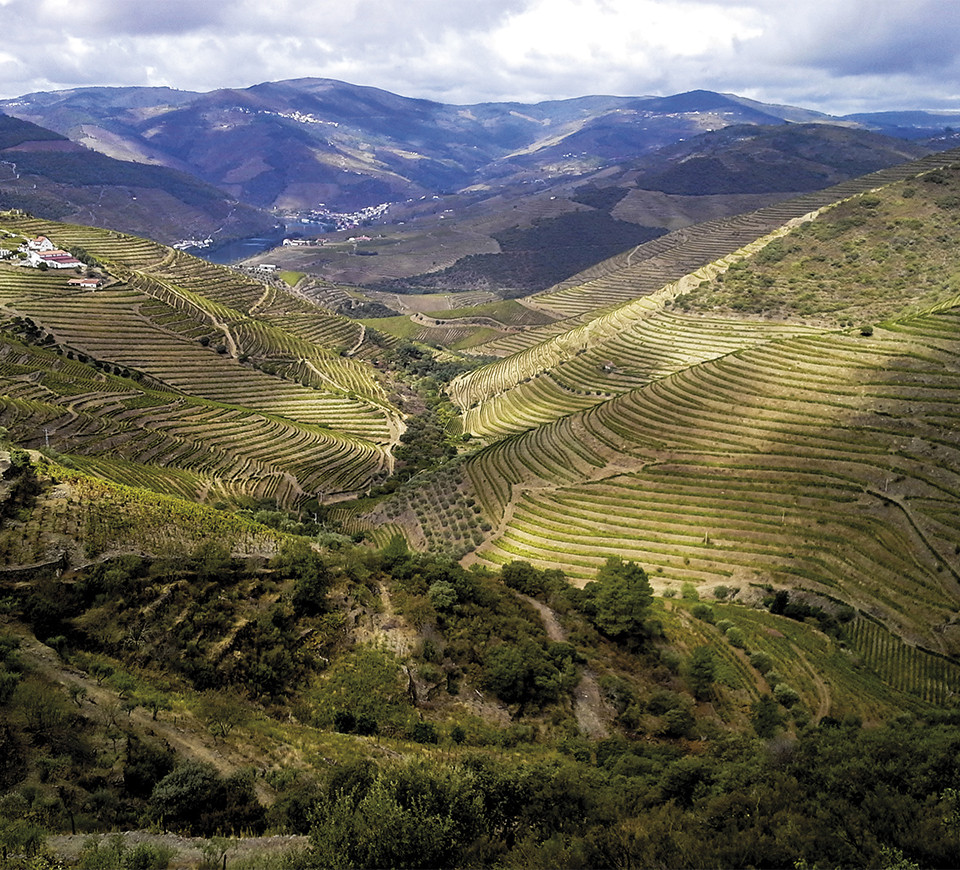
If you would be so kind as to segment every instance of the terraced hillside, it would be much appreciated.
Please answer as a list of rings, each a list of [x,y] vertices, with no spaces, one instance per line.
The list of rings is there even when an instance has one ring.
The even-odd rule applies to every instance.
[[[854,605],[911,643],[954,656],[960,651],[960,524],[957,520],[960,458],[960,287],[955,285],[960,169],[946,167],[915,176],[916,164],[903,180],[850,200],[772,242],[780,249],[700,274],[683,285],[612,309],[570,332],[457,380],[453,387],[467,430],[498,439],[433,481],[428,478],[379,509],[379,518],[404,525],[410,539],[467,550],[480,539],[474,558],[495,565],[522,558],[542,567],[558,566],[585,582],[610,554],[634,559],[648,568],[657,588],[783,586],[815,590]],[[746,322],[734,305],[707,315],[716,293],[737,301],[732,285],[766,286],[777,301],[774,320],[765,307],[746,309],[755,319]],[[848,262],[823,244],[825,239],[856,246],[857,257]],[[884,322],[855,325],[850,312],[884,312]]]
[[[620,554],[646,565],[663,584],[673,582],[800,585],[831,593],[895,623],[907,636],[936,648],[960,649],[960,627],[954,616],[960,594],[960,525],[956,520],[960,439],[956,411],[960,378],[960,311],[950,310],[893,324],[868,338],[857,334],[797,337],[769,343],[693,367],[586,411],[492,445],[465,466],[467,489],[497,528],[492,541],[480,549],[481,558],[497,563],[520,557],[544,566],[558,564],[586,579],[609,554]]]
[[[760,251],[798,224],[795,220],[776,231],[650,295],[631,301],[511,356],[461,376],[451,384],[450,395],[463,411],[464,430],[476,435],[499,435],[517,432],[591,406],[693,364],[784,335],[812,331],[802,324],[772,324],[725,318],[692,317],[664,310],[677,296]],[[815,213],[798,220],[811,220]]]
[[[64,275],[0,263],[0,298],[11,333],[48,351],[7,338],[0,348],[3,360],[2,418],[17,439],[38,446],[47,443],[81,457],[84,467],[108,478],[196,498],[232,498],[244,494],[291,504],[310,494],[356,491],[391,468],[389,448],[401,431],[401,423],[369,365],[350,357],[368,343],[365,328],[244,276],[145,241],[84,227],[68,227],[12,216],[2,223],[7,232],[50,236],[58,244],[81,252],[105,278],[106,287],[91,292],[72,285]]]

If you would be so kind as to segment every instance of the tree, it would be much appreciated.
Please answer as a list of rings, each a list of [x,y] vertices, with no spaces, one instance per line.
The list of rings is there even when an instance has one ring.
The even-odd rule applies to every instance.
[[[256,800],[251,776],[241,772],[225,779],[209,764],[189,761],[162,778],[153,789],[150,800],[150,815],[162,825],[203,836],[242,829],[255,830],[262,828],[263,808]]]
[[[157,783],[174,769],[175,755],[170,748],[144,740],[133,734],[128,734],[126,742],[126,757],[123,769],[123,778],[124,788],[127,793],[136,797],[147,798]]]
[[[225,793],[224,781],[212,765],[198,762],[188,762],[165,776],[155,786],[151,795],[151,815],[165,827],[169,826],[190,831],[198,830],[197,819],[201,810],[209,811],[223,806],[225,802]]]
[[[418,868],[462,866],[465,850],[476,838],[486,814],[468,774],[461,772],[443,772],[412,765],[389,774],[381,773],[365,789],[332,789],[316,806],[311,834],[311,866],[330,868],[378,867]]]
[[[321,557],[306,541],[293,539],[286,541],[273,561],[273,566],[285,577],[294,581],[291,603],[297,615],[316,616],[325,610],[325,597],[330,584],[330,574],[327,566]]]
[[[387,544],[381,551],[381,561],[384,567],[388,569],[392,568],[398,563],[406,559],[409,555],[409,551],[406,540],[403,535],[397,533],[392,536]]]
[[[538,644],[532,641],[527,641],[522,644],[499,644],[487,655],[484,667],[484,684],[507,704],[517,703],[522,705],[529,702],[540,705],[557,700],[564,686],[563,673]]]
[[[697,700],[704,700],[709,699],[715,677],[716,664],[714,654],[711,648],[707,646],[699,646],[692,652],[689,664],[689,677],[692,691]]]
[[[208,690],[203,693],[201,700],[201,713],[211,732],[222,739],[226,738],[234,728],[241,724],[246,719],[246,706],[244,701],[236,692]]]
[[[773,737],[782,725],[782,719],[777,702],[772,695],[763,694],[752,706],[752,724],[758,736],[762,738],[768,738]]]
[[[501,578],[505,585],[522,593],[533,596],[543,592],[543,585],[540,571],[533,567],[529,562],[516,560],[506,564],[501,570]]]
[[[588,584],[584,590],[592,601],[594,612],[592,618],[598,629],[613,640],[631,645],[638,645],[646,635],[644,625],[653,600],[653,593],[645,571],[634,562],[623,562],[619,556],[608,557],[604,566],[598,571],[596,580]]]

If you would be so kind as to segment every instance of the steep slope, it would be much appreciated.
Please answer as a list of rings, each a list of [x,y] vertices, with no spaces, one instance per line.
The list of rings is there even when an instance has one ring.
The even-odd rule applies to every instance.
[[[241,275],[147,241],[104,230],[56,224],[7,213],[1,225],[10,233],[48,236],[91,261],[107,286],[92,290],[73,285],[67,276],[0,262],[0,285],[7,322],[2,396],[4,424],[27,444],[48,443],[81,457],[80,464],[111,479],[132,483],[141,478],[160,491],[209,500],[249,495],[289,504],[316,494],[357,490],[390,467],[389,449],[402,428],[370,366],[340,354],[359,350],[367,339],[362,327]],[[29,341],[34,347],[19,346],[15,337]]]
[[[496,564],[519,558],[544,567],[558,565],[584,580],[610,554],[636,559],[653,571],[658,589],[677,584],[778,585],[817,590],[864,609],[913,642],[954,656],[960,649],[960,628],[955,613],[960,593],[960,530],[956,524],[958,431],[954,423],[960,365],[960,332],[953,252],[959,239],[953,215],[960,171],[924,161],[892,174],[907,179],[877,188],[878,178],[860,186],[865,193],[828,209],[726,269],[714,268],[692,276],[686,287],[633,302],[455,383],[455,396],[481,402],[463,416],[474,432],[519,433],[483,448],[436,482],[425,481],[380,512],[442,547],[446,538],[436,510],[444,491],[458,504],[477,505],[487,541],[478,548],[479,558]],[[719,298],[731,309],[779,315],[749,324],[715,309]],[[889,319],[854,329],[850,318],[868,311]],[[762,286],[778,300],[775,308],[746,291]],[[853,260],[839,259],[833,248],[857,253]],[[821,326],[802,326],[813,316]]]
[[[112,227],[131,233],[150,236],[168,244],[182,239],[229,238],[276,233],[275,219],[230,198],[221,191],[181,171],[135,162],[118,160],[69,141],[66,137],[9,115],[0,115],[0,209],[19,208],[49,219]]]

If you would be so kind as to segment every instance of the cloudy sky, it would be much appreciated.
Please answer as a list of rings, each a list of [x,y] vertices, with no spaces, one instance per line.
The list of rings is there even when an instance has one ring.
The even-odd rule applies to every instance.
[[[675,93],[697,88],[731,92],[767,102],[800,105],[834,113],[905,108],[960,109],[960,0],[614,0],[0,0],[0,97],[88,85],[161,85],[200,91],[308,76],[321,76],[384,88],[405,95],[458,103],[562,98],[594,93],[631,95]]]

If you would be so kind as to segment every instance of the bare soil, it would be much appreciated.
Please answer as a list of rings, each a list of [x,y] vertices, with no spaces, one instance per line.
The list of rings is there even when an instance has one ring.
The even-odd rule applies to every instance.
[[[609,736],[609,725],[613,718],[613,712],[602,698],[594,671],[587,668],[582,672],[580,681],[574,692],[574,713],[581,732],[590,739],[602,739]],[[553,610],[544,603],[525,595],[519,596],[537,610],[541,618],[548,637],[555,642],[565,642],[566,635]]]

